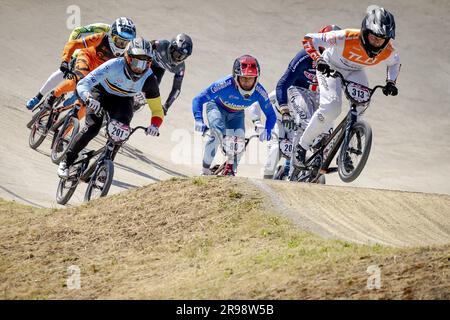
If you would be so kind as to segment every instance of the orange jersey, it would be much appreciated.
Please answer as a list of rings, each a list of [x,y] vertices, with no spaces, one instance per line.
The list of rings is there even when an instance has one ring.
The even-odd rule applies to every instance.
[[[360,30],[354,29],[344,29],[346,30],[333,31],[325,33],[316,33],[308,34],[304,37],[303,44],[306,51],[315,61],[321,56],[318,49],[322,46],[325,50],[322,55],[323,58],[335,68],[352,71],[360,70],[368,66],[376,65],[385,60],[388,67],[387,73],[387,79],[394,81],[397,79],[400,68],[400,58],[393,45],[392,39],[381,53],[374,58],[370,58],[365,51],[360,40]]]
[[[88,54],[97,61],[99,65],[106,61],[115,57],[112,52],[109,45],[108,39],[108,35],[105,33],[96,33],[83,38],[78,39],[70,41],[65,45],[62,57],[63,61],[69,62],[73,53],[76,49],[80,49],[87,48]]]

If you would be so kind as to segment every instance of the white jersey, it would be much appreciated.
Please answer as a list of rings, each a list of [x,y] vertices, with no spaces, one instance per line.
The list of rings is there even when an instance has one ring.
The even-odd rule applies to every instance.
[[[332,67],[343,70],[352,71],[361,70],[368,66],[372,66],[384,61],[387,63],[387,80],[396,82],[400,69],[400,58],[393,45],[393,40],[390,41],[380,54],[374,58],[370,58],[365,51],[360,40],[360,30],[354,29],[344,29],[346,30],[333,31],[325,33],[311,33],[306,35],[303,41],[304,48],[307,52],[315,61],[320,57],[319,46],[325,49],[322,56]]]

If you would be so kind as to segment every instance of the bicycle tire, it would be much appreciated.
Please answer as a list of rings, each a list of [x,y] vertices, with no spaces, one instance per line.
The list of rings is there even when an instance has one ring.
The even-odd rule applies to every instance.
[[[65,205],[70,199],[74,193],[78,185],[78,182],[76,182],[70,179],[64,179],[60,178],[56,194],[56,202],[61,205]],[[65,184],[69,181],[74,183],[74,184],[68,188],[65,188],[64,189]],[[67,192],[62,192],[66,189],[67,189]]]
[[[92,194],[93,190],[96,186],[97,179],[101,172],[104,170],[106,174],[105,180],[103,183],[103,187],[101,190],[99,197],[103,197],[107,195],[109,191],[110,187],[112,183],[114,172],[114,163],[110,160],[104,160],[102,164],[96,168],[93,175],[90,180],[85,194],[84,201],[87,202],[92,199]]]
[[[79,121],[76,117],[72,117],[65,125],[60,128],[57,136],[53,145],[51,153],[51,159],[53,163],[58,164],[63,158],[67,152],[69,147],[74,139],[79,130]],[[60,145],[65,141],[64,136],[66,131],[72,124],[72,133],[69,140],[68,140],[65,148],[60,152],[58,152]]]
[[[370,126],[367,122],[360,120],[355,123],[351,129],[349,137],[347,143],[344,139],[339,155],[338,160],[338,171],[340,179],[344,182],[348,183],[354,181],[361,173],[364,168],[369,156],[371,148],[372,142],[372,130]],[[357,165],[351,170],[347,170],[344,165],[346,153],[348,152],[349,144],[355,134],[357,134],[358,144],[361,144],[361,137],[365,135],[364,147],[362,150],[361,158]],[[350,151],[353,153],[355,151]]]
[[[36,140],[35,136],[38,131],[39,126],[43,118],[47,117],[48,118],[50,114],[50,112],[46,112],[41,115],[33,124],[29,135],[29,146],[33,149],[37,149],[42,143],[45,139],[47,135],[47,133],[43,134],[40,134],[38,138]],[[45,123],[46,124],[49,119],[47,119]]]

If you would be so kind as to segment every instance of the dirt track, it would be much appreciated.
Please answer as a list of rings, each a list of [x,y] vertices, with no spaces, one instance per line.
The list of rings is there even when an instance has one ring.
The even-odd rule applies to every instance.
[[[307,1],[196,1],[168,1],[114,1],[78,2],[81,9],[81,24],[96,22],[109,22],[122,15],[132,17],[140,35],[149,38],[168,38],[179,32],[186,32],[194,38],[194,55],[190,58],[181,96],[175,103],[161,130],[161,137],[154,139],[139,133],[129,142],[128,148],[118,157],[113,193],[180,174],[191,175],[199,172],[199,159],[192,156],[199,150],[181,154],[175,152],[181,143],[178,134],[183,130],[189,134],[182,143],[193,145],[193,120],[191,114],[191,99],[211,82],[230,72],[232,61],[237,55],[247,52],[257,56],[262,66],[262,83],[271,91],[287,64],[300,47],[300,39],[305,33],[317,30],[329,23],[358,28],[365,9],[372,1],[322,1],[318,4]],[[399,97],[387,98],[382,95],[375,96],[371,109],[367,111],[366,120],[371,123],[374,133],[374,144],[370,158],[362,175],[352,186],[450,194],[450,144],[447,139],[450,135],[450,88],[448,84],[450,74],[449,35],[441,31],[449,28],[450,3],[444,1],[431,3],[427,1],[377,1],[395,14],[397,25],[397,45],[403,64],[399,82]],[[24,107],[26,99],[34,95],[48,75],[58,67],[60,54],[70,31],[66,26],[66,8],[73,2],[21,1],[4,0],[0,3],[1,51],[0,65],[2,73],[0,80],[0,153],[0,196],[36,206],[56,206],[54,200],[57,182],[56,167],[49,161],[47,141],[37,153],[27,146],[28,130],[24,127],[31,114]],[[408,203],[429,220],[438,219],[448,224],[450,212],[446,201],[443,210],[435,211],[433,197],[423,195]],[[370,190],[345,189],[350,196],[363,193],[373,201],[386,201],[389,205],[404,198],[405,193],[399,193],[393,198],[383,196],[393,194]],[[401,224],[411,219],[406,208],[392,204],[392,223]],[[368,71],[372,85],[384,82],[385,68],[381,66]],[[243,176],[260,177],[260,165],[242,165],[239,174]],[[276,184],[275,188],[288,203],[293,199],[287,197],[295,191],[289,186]],[[142,110],[133,121],[134,126],[147,123],[149,115],[148,110]],[[167,96],[172,80],[167,74],[161,89],[163,97]],[[401,245],[408,240],[385,237],[381,242]],[[434,238],[424,233],[411,241],[418,244]],[[266,149],[253,143],[248,151],[254,150],[263,156]],[[374,224],[369,227],[384,235],[386,225]],[[72,203],[80,202],[85,188],[80,188]],[[327,178],[329,184],[342,185],[335,176]],[[369,231],[365,231],[351,236],[358,239]],[[377,235],[372,234],[373,241],[382,239]],[[437,231],[433,226],[428,231]]]

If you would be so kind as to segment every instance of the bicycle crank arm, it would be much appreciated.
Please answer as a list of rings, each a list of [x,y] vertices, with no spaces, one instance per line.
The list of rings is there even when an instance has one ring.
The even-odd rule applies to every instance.
[[[338,167],[331,167],[324,169],[320,169],[319,173],[322,174],[326,174],[338,172]]]

